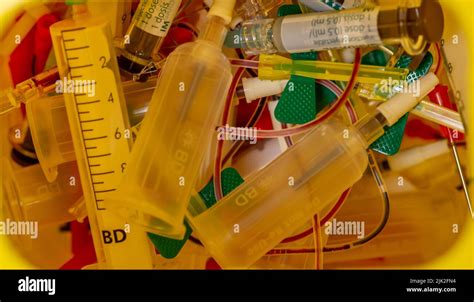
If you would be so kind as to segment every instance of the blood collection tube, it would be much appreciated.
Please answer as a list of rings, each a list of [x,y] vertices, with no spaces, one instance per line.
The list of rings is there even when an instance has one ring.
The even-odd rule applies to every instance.
[[[183,238],[185,231],[183,223],[186,209],[198,178],[201,165],[211,142],[232,78],[231,67],[228,59],[222,52],[222,47],[234,6],[235,1],[223,0],[215,1],[209,13],[206,26],[196,41],[181,45],[169,55],[163,68],[147,113],[140,128],[140,133],[134,145],[123,179],[117,191],[110,194],[110,207],[114,208],[118,214],[126,217],[150,232],[176,239]]]
[[[274,19],[261,19],[244,22],[240,28],[233,31],[227,35],[226,42],[227,47],[243,48],[247,54],[272,53],[303,53],[303,52],[387,44],[392,45],[402,45],[406,52],[411,55],[418,55],[423,51],[428,43],[436,42],[441,39],[444,26],[444,22],[442,9],[438,1],[422,0],[419,7],[409,7],[407,1],[400,1],[399,7],[387,6],[379,6],[359,8],[346,10],[285,16]]]

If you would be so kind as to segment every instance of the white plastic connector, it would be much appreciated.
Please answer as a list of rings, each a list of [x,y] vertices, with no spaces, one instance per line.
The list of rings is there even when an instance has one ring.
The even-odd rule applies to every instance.
[[[377,107],[377,110],[383,114],[387,121],[387,125],[391,126],[397,122],[401,117],[411,110],[426,96],[432,91],[439,82],[439,80],[434,73],[430,73],[416,81],[420,81],[419,83],[415,82],[411,83],[408,87],[409,94],[406,92],[397,94],[389,100]]]
[[[342,49],[340,52],[342,61],[345,63],[354,63],[355,57],[355,49],[353,48],[345,48],[347,49]]]
[[[230,29],[234,30],[236,27],[242,23],[243,23],[244,20],[239,16],[235,16],[232,20],[229,25]]]
[[[285,88],[289,80],[262,80],[256,77],[252,78],[242,78],[244,93],[248,104],[249,103],[254,100],[264,97],[280,94]]]
[[[449,153],[450,149],[446,140],[441,140],[436,142],[425,145],[418,147],[411,148],[400,152],[393,156],[387,158],[390,168],[393,171],[399,172],[419,164],[429,159],[434,158],[441,155]]]
[[[225,20],[226,24],[230,23],[232,19],[234,7],[236,2],[236,0],[214,0],[208,14],[208,16],[216,16],[220,17]]]

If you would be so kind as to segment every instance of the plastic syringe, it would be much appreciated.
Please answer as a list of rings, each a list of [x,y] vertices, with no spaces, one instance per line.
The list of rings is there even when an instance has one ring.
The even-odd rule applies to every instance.
[[[348,126],[339,120],[334,118],[320,124],[271,163],[247,178],[245,182],[209,209],[197,215],[189,213],[187,217],[190,224],[210,253],[223,268],[244,268],[248,267],[284,239],[290,235],[311,217],[322,209],[361,178],[368,165],[367,149],[370,144],[384,134],[384,127],[393,125],[435,87],[439,81],[435,75],[431,73],[421,79],[421,91],[419,97],[406,93],[398,94],[390,100],[377,107],[376,111],[362,119],[354,126]]]
[[[129,225],[128,220],[117,217],[105,207],[106,193],[114,191],[125,169],[130,150],[131,139],[126,136],[129,125],[123,92],[109,24],[106,20],[90,16],[86,5],[73,5],[73,18],[56,23],[50,29],[60,77],[73,82],[74,92],[65,93],[66,108],[70,126],[86,204],[99,266],[106,268],[152,268],[152,256],[154,252],[147,240],[146,234],[138,228]],[[92,94],[78,91],[84,85],[93,90]]]
[[[287,79],[292,75],[324,80],[343,81],[349,81],[352,73],[353,65],[354,64],[323,61],[293,60],[282,56],[261,54],[259,58],[258,77],[264,80],[276,80]],[[390,79],[400,81],[404,80],[409,73],[408,69],[375,66],[361,65],[358,75],[357,81],[361,83],[378,84],[383,80]]]

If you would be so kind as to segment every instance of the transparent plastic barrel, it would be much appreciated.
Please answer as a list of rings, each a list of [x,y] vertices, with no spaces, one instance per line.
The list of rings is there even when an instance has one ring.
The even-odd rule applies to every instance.
[[[199,173],[202,160],[208,149],[220,116],[231,79],[230,65],[218,46],[203,40],[198,41],[180,46],[169,56],[163,69],[154,94],[140,130],[138,138],[133,148],[130,162],[127,165],[127,170],[120,188],[112,197],[111,207],[115,207],[120,214],[126,216],[150,232],[173,238],[181,238],[184,234],[183,221],[187,206]]]
[[[301,226],[349,187],[360,179],[368,164],[366,149],[366,143],[355,128],[348,127],[338,120],[332,119],[314,129],[304,138],[263,169],[253,174],[240,186],[208,210],[190,219],[191,224],[208,250],[223,268],[247,268]]]

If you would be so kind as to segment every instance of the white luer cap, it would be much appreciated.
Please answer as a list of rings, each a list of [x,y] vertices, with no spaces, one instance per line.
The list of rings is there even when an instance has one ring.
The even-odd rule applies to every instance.
[[[220,17],[225,20],[226,24],[230,23],[232,19],[234,7],[236,2],[236,0],[213,0],[211,4],[208,16],[216,16]],[[206,4],[210,4],[208,0]]]
[[[431,72],[426,75],[418,80],[412,83],[408,87],[409,92],[403,92],[397,94],[389,100],[377,107],[377,110],[383,114],[387,121],[387,125],[391,126],[397,122],[400,118],[408,112],[412,110],[420,101],[432,91],[439,82],[439,80],[434,73]],[[414,93],[417,89],[419,83],[419,89],[418,93]]]
[[[389,165],[391,170],[399,172],[416,165],[421,163],[429,159],[448,153],[450,149],[446,140],[441,140],[436,142],[417,147],[415,147],[405,150],[403,150],[395,155],[387,158]]]
[[[242,81],[245,96],[248,104],[252,101],[263,97],[275,95],[280,94],[285,88],[289,80],[262,80],[256,77],[252,78],[243,78]]]

